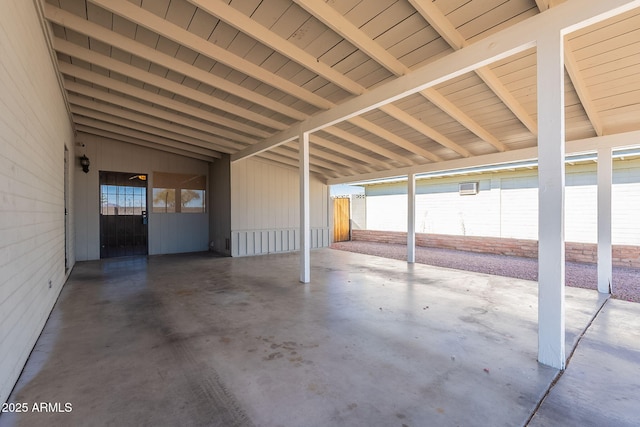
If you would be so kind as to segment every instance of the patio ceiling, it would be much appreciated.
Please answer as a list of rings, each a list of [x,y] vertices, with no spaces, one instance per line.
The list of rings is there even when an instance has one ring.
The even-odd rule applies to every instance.
[[[301,122],[387,84],[507,28],[512,27],[562,2],[550,0],[329,0],[130,0],[47,0],[41,4],[76,131],[128,142],[142,141],[162,149],[176,149],[200,158],[214,158],[225,152],[239,159],[256,144],[295,128]],[[537,143],[536,48],[530,48],[483,67],[311,133],[310,170],[326,179],[343,179],[362,175],[534,147]],[[565,105],[567,141],[640,130],[640,7],[570,34],[565,40]],[[293,140],[254,154],[290,166],[298,166],[298,141]]]

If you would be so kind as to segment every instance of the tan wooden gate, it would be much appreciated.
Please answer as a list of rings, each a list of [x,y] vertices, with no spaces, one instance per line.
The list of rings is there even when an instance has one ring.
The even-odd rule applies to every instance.
[[[350,198],[334,198],[333,220],[334,222],[333,241],[336,242],[346,241],[350,240]]]

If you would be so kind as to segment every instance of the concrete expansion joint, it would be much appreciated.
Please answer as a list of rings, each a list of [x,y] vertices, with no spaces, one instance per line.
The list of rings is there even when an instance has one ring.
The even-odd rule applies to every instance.
[[[529,425],[552,390],[558,382],[568,367],[575,352],[584,336],[603,309],[604,307],[611,297],[611,294],[606,294],[599,307],[594,314],[580,334],[566,361],[564,369],[559,370],[558,372],[550,383],[549,386],[525,423],[524,422],[524,427],[529,426]]]

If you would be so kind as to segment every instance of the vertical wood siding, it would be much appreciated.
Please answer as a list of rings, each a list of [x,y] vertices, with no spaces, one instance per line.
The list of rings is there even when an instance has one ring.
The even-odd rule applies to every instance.
[[[0,135],[0,402],[5,402],[27,359],[65,281],[64,190],[64,150],[65,144],[72,153],[73,133],[33,1],[11,0],[3,2],[0,19]],[[74,265],[73,246],[69,244],[69,266]],[[69,178],[72,183],[74,178],[72,170]]]
[[[296,169],[284,167],[268,162],[255,159],[248,159],[231,164],[231,208],[232,212],[231,229],[231,256],[246,256],[299,250],[299,232],[300,216],[298,174]],[[328,186],[312,176],[310,184],[311,200],[311,248],[325,247],[329,245]]]

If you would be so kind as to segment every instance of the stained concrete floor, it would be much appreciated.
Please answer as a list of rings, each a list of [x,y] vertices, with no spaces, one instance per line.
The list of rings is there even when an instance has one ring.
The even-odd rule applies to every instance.
[[[420,265],[371,256],[325,249],[312,251],[312,283],[304,285],[298,282],[298,254],[272,255],[247,258],[214,258],[206,253],[77,263],[9,401],[26,403],[57,402],[62,409],[69,402],[72,412],[1,414],[0,426],[93,425],[272,426],[507,426],[530,425],[614,425],[636,425],[640,417],[635,400],[640,394],[640,304],[608,300],[580,342],[567,370],[535,411],[559,371],[537,364],[537,290],[534,282]],[[574,346],[604,301],[592,290],[566,288],[566,319],[568,351]]]

